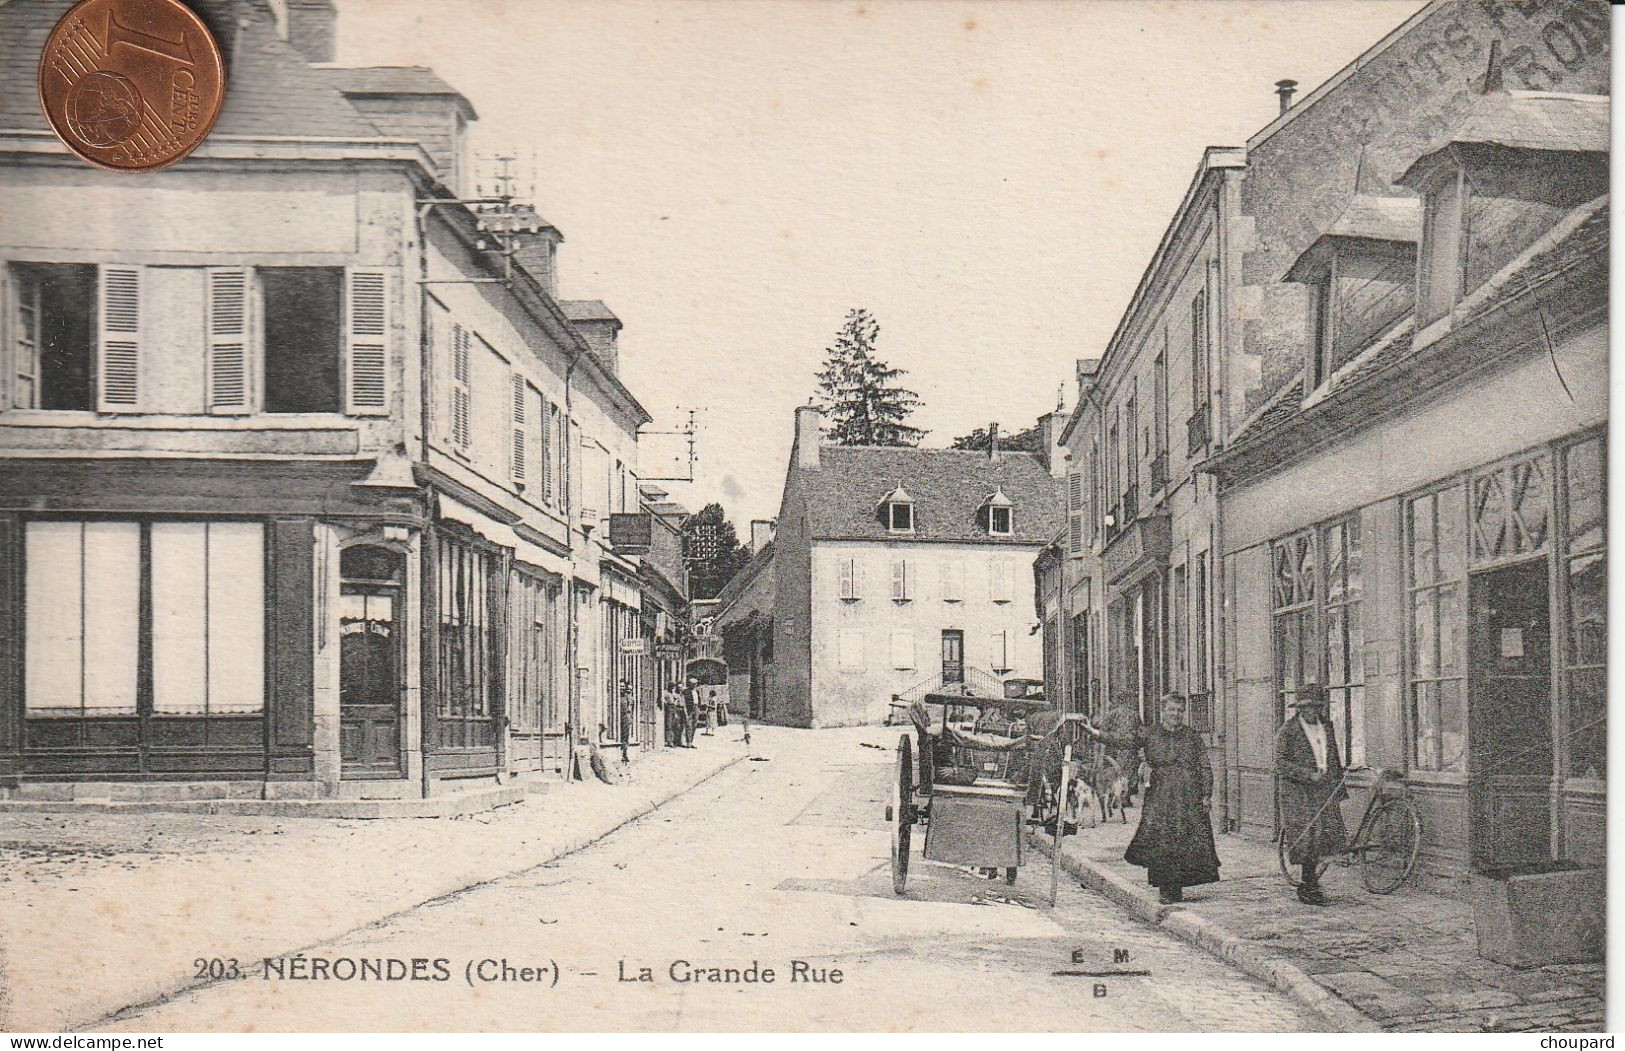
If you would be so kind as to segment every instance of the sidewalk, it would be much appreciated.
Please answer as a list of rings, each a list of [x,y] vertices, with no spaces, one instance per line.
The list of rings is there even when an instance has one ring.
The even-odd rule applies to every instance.
[[[1603,963],[1558,965],[1524,971],[1482,959],[1477,954],[1471,907],[1465,893],[1447,896],[1410,884],[1387,896],[1368,894],[1360,884],[1359,870],[1334,865],[1323,880],[1331,904],[1323,909],[1301,905],[1279,871],[1273,844],[1231,835],[1216,836],[1222,882],[1187,891],[1184,906],[1161,906],[1143,871],[1122,859],[1140,815],[1136,808],[1125,825],[1114,821],[1095,828],[1083,827],[1063,844],[1063,866],[1087,885],[1169,932],[1203,948],[1315,1009],[1336,1029],[1350,1031],[1506,1032],[1511,1031],[1602,1031],[1606,967]]]
[[[584,847],[754,753],[774,728],[751,727],[756,747],[747,752],[736,727],[727,727],[694,750],[661,751],[634,763],[628,783],[558,782],[520,803],[467,817],[369,820],[208,816],[188,814],[0,814],[0,1031],[56,1031],[85,1026],[125,1007],[164,998],[200,983],[197,961],[237,960],[246,972],[266,956],[295,952],[440,897],[548,862]]]

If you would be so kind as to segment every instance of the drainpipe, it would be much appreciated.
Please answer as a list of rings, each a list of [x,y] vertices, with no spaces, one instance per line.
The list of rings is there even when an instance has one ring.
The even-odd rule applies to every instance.
[[[563,413],[559,438],[562,447],[560,491],[566,526],[567,564],[569,578],[565,592],[567,619],[566,652],[569,660],[568,705],[565,732],[566,754],[563,775],[565,780],[571,780],[574,764],[574,753],[584,699],[579,675],[580,639],[576,578],[577,562],[575,538],[574,461],[578,451],[571,446],[573,411],[572,379],[579,362],[580,351],[566,346],[569,357],[565,375]]]

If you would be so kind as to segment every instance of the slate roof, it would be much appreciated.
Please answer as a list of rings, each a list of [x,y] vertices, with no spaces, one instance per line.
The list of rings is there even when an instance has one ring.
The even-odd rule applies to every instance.
[[[450,97],[458,103],[468,119],[477,119],[473,107],[463,95],[427,67],[410,66],[345,67],[320,65],[313,68],[331,86],[348,95],[421,95]]]
[[[268,12],[237,7],[228,0],[192,0],[191,5],[208,25],[224,51],[227,65],[227,92],[222,112],[213,134],[374,139],[381,136],[299,53],[278,37]],[[0,128],[49,131],[38,101],[36,81],[39,57],[47,35],[75,0],[18,0],[0,5]],[[251,11],[259,17],[249,17],[238,30],[237,16]]]
[[[1457,125],[1432,146],[1395,181],[1405,186],[1431,167],[1436,154],[1453,143],[1490,145],[1533,150],[1606,153],[1609,149],[1609,100],[1607,96],[1527,91],[1495,92],[1479,97]]]
[[[1005,451],[995,463],[985,451],[918,448],[826,445],[819,448],[820,466],[798,470],[813,540],[886,540],[951,541],[1002,544],[1044,544],[1060,529],[1064,515],[1059,482],[1051,477],[1036,454]],[[883,497],[901,484],[913,499],[915,531],[911,534],[892,534],[883,525],[876,510]],[[978,509],[1000,488],[1014,504],[1013,536],[991,537],[979,521]]]

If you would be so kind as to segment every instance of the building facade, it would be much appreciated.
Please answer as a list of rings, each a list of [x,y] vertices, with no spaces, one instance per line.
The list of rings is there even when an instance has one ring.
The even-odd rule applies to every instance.
[[[1539,468],[1548,500],[1566,445],[1606,420],[1600,384],[1550,410],[1539,393],[1459,414],[1417,408],[1436,393],[1405,388],[1415,364],[1383,375],[1391,418],[1380,421],[1319,408],[1334,387],[1365,389],[1368,364],[1413,355],[1407,323],[1423,331],[1471,291],[1524,279],[1499,272],[1543,236],[1559,237],[1598,192],[1580,116],[1608,86],[1607,36],[1598,6],[1564,0],[1526,5],[1441,0],[1425,7],[1309,96],[1294,102],[1294,83],[1280,82],[1281,114],[1242,147],[1209,149],[1100,362],[1079,363],[1080,401],[1068,424],[1068,526],[1042,563],[1045,625],[1056,633],[1051,687],[1079,711],[1126,705],[1147,718],[1146,700],[1169,688],[1192,696],[1191,719],[1206,735],[1219,779],[1214,818],[1224,828],[1270,837],[1276,828],[1272,742],[1287,692],[1303,681],[1327,685],[1348,763],[1400,767],[1429,803],[1427,860],[1439,869],[1489,862],[1468,841],[1496,806],[1512,821],[1514,802],[1486,790],[1474,815],[1463,784],[1440,787],[1441,743],[1417,753],[1402,743],[1424,723],[1428,741],[1443,742],[1437,693],[1460,730],[1473,684],[1435,685],[1421,672],[1424,721],[1403,702],[1402,662],[1417,659],[1399,589],[1375,606],[1377,559],[1397,555],[1401,520],[1366,521],[1367,502],[1330,497],[1333,490],[1399,501],[1407,486],[1451,488],[1452,472],[1488,471],[1511,434],[1530,438],[1507,455],[1553,442]],[[1521,797],[1525,809],[1549,804],[1548,829],[1599,820],[1586,792],[1555,787],[1562,774],[1541,766],[1544,791]],[[1459,226],[1479,250],[1455,271],[1418,268],[1418,243]],[[1460,643],[1467,605],[1429,629]],[[1567,101],[1548,106],[1504,100],[1507,91],[1544,93]],[[1464,158],[1452,192],[1442,158],[1477,152],[1476,169]],[[1484,159],[1509,133],[1526,148]],[[1298,431],[1276,430],[1277,421],[1303,413]],[[1381,698],[1359,676],[1387,679]],[[1552,677],[1553,706],[1567,696]],[[1556,343],[1559,372],[1572,375]],[[1454,760],[1472,768],[1471,749]],[[1324,452],[1303,460],[1299,446]]]
[[[898,698],[954,682],[990,688],[1009,675],[1036,677],[1041,673],[1041,650],[1032,581],[1032,562],[1062,520],[1048,454],[990,451],[831,446],[821,444],[819,410],[808,405],[797,409],[796,435],[773,543],[772,684],[763,718],[799,727],[854,725],[884,721]],[[1052,436],[1057,419],[1040,421]]]
[[[645,661],[641,562],[609,544],[609,516],[642,511],[636,479],[637,432],[649,415],[617,378],[613,314],[558,299],[555,230],[527,207],[469,195],[463,133],[474,109],[428,69],[335,69],[332,4],[207,1],[196,6],[231,53],[233,94],[212,137],[184,164],[135,180],[92,169],[69,157],[38,118],[27,61],[69,4],[63,0],[0,9],[7,55],[0,123],[4,331],[0,400],[0,784],[8,794],[97,793],[108,782],[192,781],[203,796],[415,797],[568,766],[574,745],[634,740],[650,719],[618,715],[625,656]]]

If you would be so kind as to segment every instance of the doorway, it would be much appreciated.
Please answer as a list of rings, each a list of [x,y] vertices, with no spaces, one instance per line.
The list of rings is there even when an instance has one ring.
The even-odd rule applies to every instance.
[[[1473,574],[1469,581],[1468,754],[1468,785],[1471,814],[1471,850],[1474,869],[1485,870],[1543,863],[1551,859],[1551,792],[1553,772],[1549,582],[1547,560],[1541,559]]]
[[[963,683],[965,678],[964,659],[964,638],[963,631],[958,629],[948,629],[941,632],[942,662],[942,684]]]
[[[403,678],[401,617],[405,556],[385,548],[358,544],[341,552],[340,645],[340,729],[341,777],[348,779],[393,778],[401,775]]]

